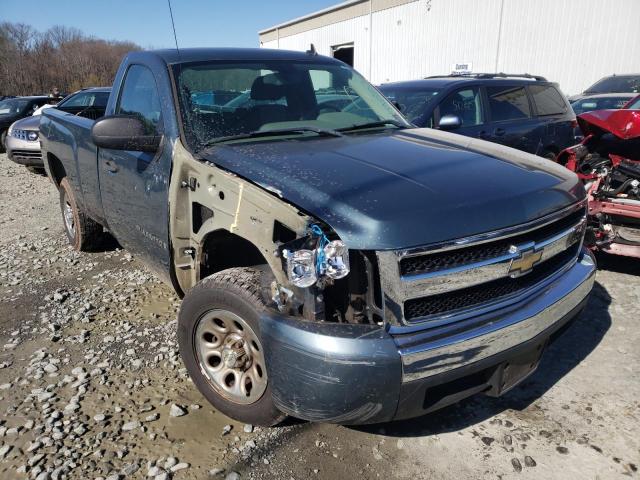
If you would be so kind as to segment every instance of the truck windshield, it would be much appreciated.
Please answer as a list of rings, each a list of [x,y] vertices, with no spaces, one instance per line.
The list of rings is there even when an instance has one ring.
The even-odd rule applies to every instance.
[[[234,137],[240,141],[253,141],[269,139],[263,132],[274,131],[273,139],[287,138],[282,132],[290,130],[293,135],[318,131],[364,131],[355,127],[370,125],[372,129],[406,127],[410,126],[387,100],[361,76],[346,65],[324,62],[273,61],[256,63],[212,62],[176,66],[174,71],[178,86],[180,107],[186,140],[192,150],[198,151],[207,146]]]

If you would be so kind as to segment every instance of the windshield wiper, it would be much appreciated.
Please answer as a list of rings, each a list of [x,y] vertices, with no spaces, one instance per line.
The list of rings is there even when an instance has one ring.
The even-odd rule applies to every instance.
[[[230,141],[275,136],[282,136],[299,133],[313,132],[321,136],[341,137],[345,135],[336,130],[325,129],[307,126],[303,126],[299,127],[295,127],[282,129],[266,130],[255,131],[247,133],[216,138],[209,140],[202,145],[206,147]]]
[[[385,120],[381,121],[378,121],[355,125],[338,129],[336,129],[340,132],[348,132],[366,129],[379,127],[394,126],[398,128],[408,128],[407,124],[394,120]]]

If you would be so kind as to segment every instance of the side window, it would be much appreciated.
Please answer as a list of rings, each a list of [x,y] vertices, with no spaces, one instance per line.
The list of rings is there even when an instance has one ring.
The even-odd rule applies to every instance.
[[[501,121],[523,119],[529,118],[531,115],[530,108],[526,91],[524,87],[510,86],[502,86],[498,87],[487,87],[486,89],[489,100],[489,105],[492,121]]]
[[[61,105],[61,107],[82,107],[90,105],[90,95],[92,94],[86,93],[79,93],[70,98]]]
[[[125,78],[116,110],[117,114],[137,116],[145,125],[147,134],[155,134],[161,128],[161,106],[157,87],[152,72],[146,67],[139,65],[132,65],[128,70]]]
[[[637,99],[637,100],[630,104],[627,108],[630,109],[640,109],[640,98]]]
[[[557,91],[555,87],[548,85],[531,85],[530,90],[533,101],[536,106],[537,114],[542,116],[549,115],[557,115],[565,113],[567,108],[564,100],[561,94]]]
[[[459,90],[449,95],[440,103],[436,109],[433,122],[434,126],[438,124],[441,118],[447,115],[454,115],[459,117],[462,121],[462,126],[466,127],[479,125],[483,123],[482,106],[480,92],[480,88],[468,88]]]
[[[108,101],[109,97],[109,93],[105,92],[96,92],[95,95],[92,105],[93,106],[97,107],[106,108]]]

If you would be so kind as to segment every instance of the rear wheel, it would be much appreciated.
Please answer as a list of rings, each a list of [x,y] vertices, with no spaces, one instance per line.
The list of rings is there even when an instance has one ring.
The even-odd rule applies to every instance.
[[[261,291],[263,273],[255,269],[242,267],[225,270],[204,279],[186,294],[182,303],[178,319],[178,338],[181,355],[194,384],[213,406],[228,416],[240,421],[256,425],[272,426],[282,421],[286,416],[275,407],[271,393],[260,334],[259,319],[266,306]]]
[[[60,184],[60,203],[62,214],[63,222],[68,239],[73,248],[78,251],[85,251],[90,250],[103,230],[102,226],[87,216],[78,206],[73,189],[67,178],[63,178]]]

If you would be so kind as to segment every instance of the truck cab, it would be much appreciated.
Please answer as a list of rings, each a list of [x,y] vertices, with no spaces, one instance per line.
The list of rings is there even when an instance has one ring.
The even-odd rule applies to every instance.
[[[130,53],[118,71],[104,116],[96,121],[49,109],[44,112],[41,125],[43,156],[48,174],[60,192],[62,218],[72,247],[88,250],[105,229],[184,297],[177,323],[181,355],[197,389],[219,410],[248,424],[275,425],[288,415],[308,420],[352,424],[381,422],[425,414],[478,392],[501,396],[535,370],[546,346],[582,309],[594,282],[595,266],[592,256],[582,248],[586,214],[585,191],[576,176],[563,167],[510,148],[441,131],[417,128],[357,72],[339,61],[314,54],[260,49],[190,49]]]

